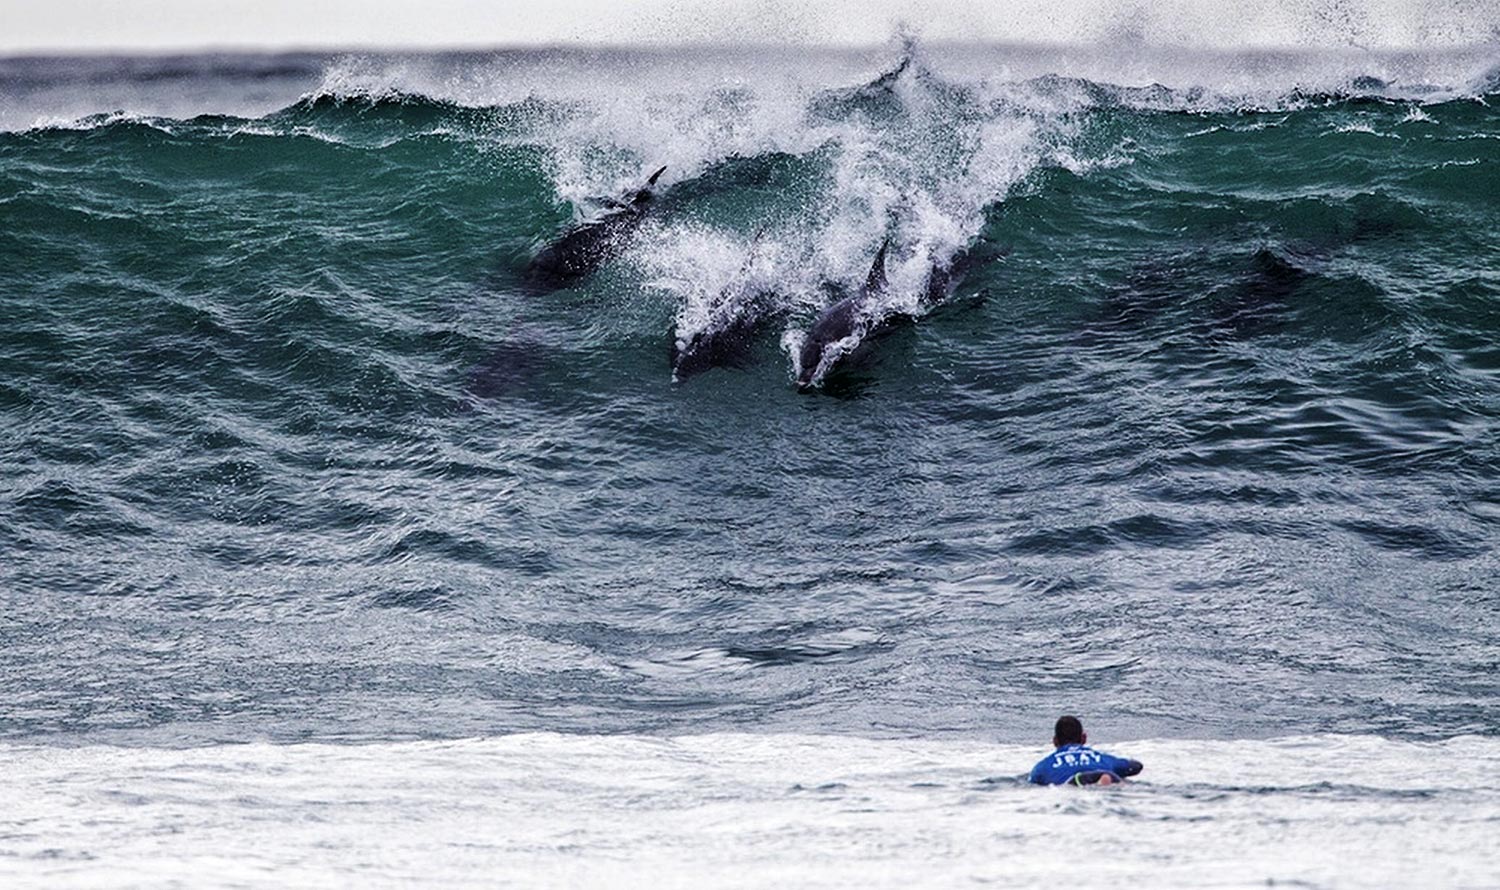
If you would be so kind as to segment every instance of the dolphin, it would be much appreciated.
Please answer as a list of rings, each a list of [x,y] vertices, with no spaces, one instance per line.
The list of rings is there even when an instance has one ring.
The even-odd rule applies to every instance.
[[[997,249],[981,236],[980,245],[989,249],[983,251],[972,248],[964,248],[944,262],[934,263],[930,269],[922,297],[923,308],[931,308],[946,302],[952,296],[971,270],[985,260],[1002,258],[1010,253],[1008,248]]]
[[[753,246],[752,253],[733,280],[721,290],[710,309],[707,321],[697,330],[683,332],[680,321],[672,344],[671,357],[673,381],[678,383],[714,367],[741,367],[748,363],[753,342],[773,320],[784,314],[773,292],[749,286],[746,281],[755,258]],[[764,233],[764,228],[755,235],[754,244],[758,245]]]
[[[1332,250],[1315,242],[1259,246],[1248,258],[1248,267],[1224,284],[1207,288],[1202,282],[1199,267],[1211,270],[1217,244],[1139,262],[1127,272],[1124,282],[1105,294],[1092,321],[1078,335],[1089,346],[1103,339],[1134,338],[1137,330],[1166,323],[1174,312],[1191,312],[1191,326],[1212,340],[1248,338],[1275,329],[1290,311],[1292,298],[1318,276]],[[1206,290],[1210,298],[1207,317],[1198,316],[1196,298]]]
[[[902,105],[896,94],[896,86],[903,74],[911,68],[913,59],[913,47],[908,43],[901,59],[894,67],[867,83],[855,86],[828,90],[814,97],[810,105],[811,113],[827,117],[837,117],[856,110],[885,117],[899,113]]]
[[[865,284],[856,295],[835,302],[819,315],[803,342],[799,355],[798,389],[805,392],[816,388],[825,376],[861,344],[893,330],[898,322],[914,320],[916,316],[905,312],[886,310],[874,305],[872,299],[888,291],[885,261],[890,241],[888,237],[878,252]],[[965,249],[946,260],[932,265],[920,296],[922,312],[948,301],[971,269],[980,261],[975,251]]]
[[[856,294],[839,300],[822,311],[814,322],[802,344],[799,354],[798,390],[813,389],[833,365],[863,339],[875,320],[869,314],[869,301],[887,291],[886,257],[890,241],[887,237],[878,251],[865,283]]]
[[[653,188],[667,167],[663,166],[651,175],[644,186],[625,200],[611,200],[606,203],[606,211],[598,217],[574,226],[555,241],[539,251],[528,265],[527,278],[549,290],[564,287],[594,271],[598,266],[623,250],[644,218],[654,197]]]
[[[756,339],[780,313],[773,293],[766,291],[734,291],[730,288],[721,294],[721,301],[714,309],[707,324],[685,336],[679,331],[673,342],[671,357],[673,381],[680,383],[695,375],[717,367],[742,367],[750,361],[750,353]]]
[[[1318,277],[1317,269],[1323,258],[1309,250],[1300,251],[1294,247],[1283,246],[1278,249],[1263,245],[1251,256],[1251,270],[1215,307],[1213,321],[1219,335],[1243,339],[1273,330],[1283,323],[1291,308],[1291,298],[1303,287]]]

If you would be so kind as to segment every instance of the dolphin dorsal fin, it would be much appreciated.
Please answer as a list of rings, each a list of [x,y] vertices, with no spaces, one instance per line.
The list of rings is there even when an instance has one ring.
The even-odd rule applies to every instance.
[[[665,164],[652,174],[647,181],[645,186],[638,190],[632,200],[632,204],[638,207],[642,206],[648,203],[653,197],[652,188],[662,174],[668,168]]]
[[[874,293],[885,290],[887,286],[886,263],[886,256],[890,241],[888,236],[877,253],[866,281],[864,289],[865,294]]]

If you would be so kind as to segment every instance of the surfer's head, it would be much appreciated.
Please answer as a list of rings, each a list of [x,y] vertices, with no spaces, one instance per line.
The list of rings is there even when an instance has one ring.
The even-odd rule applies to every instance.
[[[1087,738],[1079,719],[1073,716],[1061,716],[1055,724],[1053,743],[1055,747],[1077,744],[1086,744]]]

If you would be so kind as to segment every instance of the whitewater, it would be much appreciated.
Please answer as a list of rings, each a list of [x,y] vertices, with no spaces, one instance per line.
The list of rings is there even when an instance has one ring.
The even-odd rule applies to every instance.
[[[522,734],[490,739],[367,745],[241,745],[181,750],[104,748],[0,749],[8,776],[31,787],[4,814],[0,876],[54,886],[222,885],[668,886],[805,887],[1083,884],[1096,887],[1403,886],[1491,887],[1500,798],[1491,781],[1500,751],[1492,740],[1469,737],[1428,745],[1332,735],[1261,742],[1136,742],[1131,749],[1154,766],[1152,779],[1109,791],[1027,787],[1018,776],[991,776],[996,765],[1030,758],[1035,748],[967,742],[903,741],[753,734],[664,737]],[[1358,776],[1344,772],[1350,760],[1362,764]]]
[[[0,755],[9,801],[0,818],[0,880],[8,886],[912,886],[1494,886],[1499,882],[1500,544],[1500,51],[1482,42],[1419,48],[965,45],[906,38],[868,49],[758,46],[515,49],[453,53],[246,53],[0,58]],[[882,324],[806,392],[795,386],[799,347],[823,309],[864,282],[883,243],[889,283],[871,302]],[[1024,783],[1061,713],[1078,713],[1098,747],[1147,764],[1123,789],[1040,789]],[[637,228],[579,280],[539,289],[530,265],[569,228],[608,212],[666,165]],[[673,347],[724,329],[754,311],[734,360],[688,375],[673,372]],[[923,299],[934,268],[963,269],[941,301]]]

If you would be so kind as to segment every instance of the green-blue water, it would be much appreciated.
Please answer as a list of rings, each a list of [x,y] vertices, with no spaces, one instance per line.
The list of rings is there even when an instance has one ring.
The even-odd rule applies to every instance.
[[[1309,731],[1439,738],[1500,730],[1500,440],[1500,128],[1493,57],[1283,59],[1220,60],[1254,76],[1254,92],[1211,82],[1217,61],[1186,63],[1169,86],[1112,87],[1024,50],[928,48],[887,84],[894,54],[545,53],[327,60],[310,56],[0,62],[0,725],[8,739],[406,738],[552,729],[587,732],[734,729],[1039,738],[1059,711],[1086,713],[1121,735],[1258,736]],[[949,300],[879,341],[809,395],[794,389],[790,349],[837,286],[857,286],[883,237],[892,237],[890,308],[909,307],[932,264],[969,251],[978,261]],[[661,163],[669,170],[635,239],[576,286],[543,293],[525,278],[528,259],[602,197],[630,190]],[[667,357],[674,337],[709,324],[715,299],[746,283],[773,293],[783,313],[758,335],[749,361],[674,383]]]

